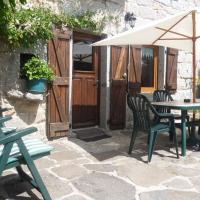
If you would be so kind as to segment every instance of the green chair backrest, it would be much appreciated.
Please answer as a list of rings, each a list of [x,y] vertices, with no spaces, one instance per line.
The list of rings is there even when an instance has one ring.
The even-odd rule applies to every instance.
[[[158,102],[169,101],[173,101],[173,99],[171,95],[168,91],[164,90],[156,90],[155,92],[154,90],[153,97],[153,101]],[[156,109],[159,113],[169,113],[170,111],[169,109],[161,107],[160,107]]]
[[[144,95],[140,94],[136,94],[134,95],[128,94],[127,97],[127,102],[129,107],[132,111],[133,115],[133,120],[134,128],[138,130],[145,131],[145,130],[149,130],[151,126],[151,121],[150,114],[153,108],[152,107],[149,101]]]

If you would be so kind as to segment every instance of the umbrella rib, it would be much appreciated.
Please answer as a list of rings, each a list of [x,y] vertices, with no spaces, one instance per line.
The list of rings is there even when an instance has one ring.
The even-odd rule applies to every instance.
[[[191,11],[186,15],[184,16],[173,25],[168,29],[160,36],[152,43],[153,45],[159,40],[167,33],[180,22],[186,17],[193,12]]]
[[[197,36],[196,39],[199,39],[200,37],[200,36]]]
[[[192,40],[189,38],[160,38],[162,39],[157,39],[160,40]]]
[[[190,39],[192,38],[188,36],[177,32],[165,29],[163,28],[157,27],[155,28],[163,31],[167,31],[174,34],[185,37],[186,38]]]

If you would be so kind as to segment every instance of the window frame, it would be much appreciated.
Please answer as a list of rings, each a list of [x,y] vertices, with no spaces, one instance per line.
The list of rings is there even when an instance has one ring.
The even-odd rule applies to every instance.
[[[158,67],[159,61],[158,56],[159,48],[158,46],[146,45],[141,46],[144,48],[152,48],[154,52],[154,82],[153,87],[142,87],[141,85],[141,92],[144,93],[152,93],[157,89],[158,83]]]

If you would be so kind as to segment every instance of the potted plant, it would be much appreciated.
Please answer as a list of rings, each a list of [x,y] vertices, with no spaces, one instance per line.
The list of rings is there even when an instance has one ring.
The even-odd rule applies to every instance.
[[[48,64],[45,60],[38,57],[39,56],[34,56],[36,57],[32,57],[27,63],[26,62],[23,68],[23,72],[25,75],[27,79],[27,88],[29,92],[34,93],[42,93],[46,92],[47,84],[48,81],[52,81],[54,78],[54,73],[52,69],[50,68],[49,68]]]

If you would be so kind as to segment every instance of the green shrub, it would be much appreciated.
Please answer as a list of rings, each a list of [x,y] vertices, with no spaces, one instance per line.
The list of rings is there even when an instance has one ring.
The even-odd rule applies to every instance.
[[[54,73],[52,69],[50,68],[49,68],[48,64],[45,60],[40,58],[37,56],[38,57],[33,57],[25,64],[23,68],[23,72],[29,81],[30,80],[36,79],[38,80],[43,78],[49,80],[47,81],[52,81],[54,78]]]
[[[29,47],[33,46],[40,40],[47,41],[53,37],[53,21],[52,23],[53,14],[48,9],[40,8],[35,8],[33,9],[23,9],[19,11],[14,12],[10,9],[7,10],[3,15],[1,19],[3,19],[0,23],[0,33],[3,38],[13,47]]]
[[[0,8],[0,37],[6,41],[10,46],[15,48],[22,47],[28,48],[34,46],[40,41],[44,41],[46,42],[52,38],[53,38],[53,31],[54,27],[68,27],[73,29],[76,28],[91,31],[95,33],[101,34],[104,29],[105,25],[112,22],[116,23],[118,16],[116,17],[103,13],[103,11],[96,12],[88,11],[88,10],[77,14],[67,13],[57,14],[49,9],[40,7],[30,8],[28,9],[22,8],[19,10],[15,10],[10,7]]]

